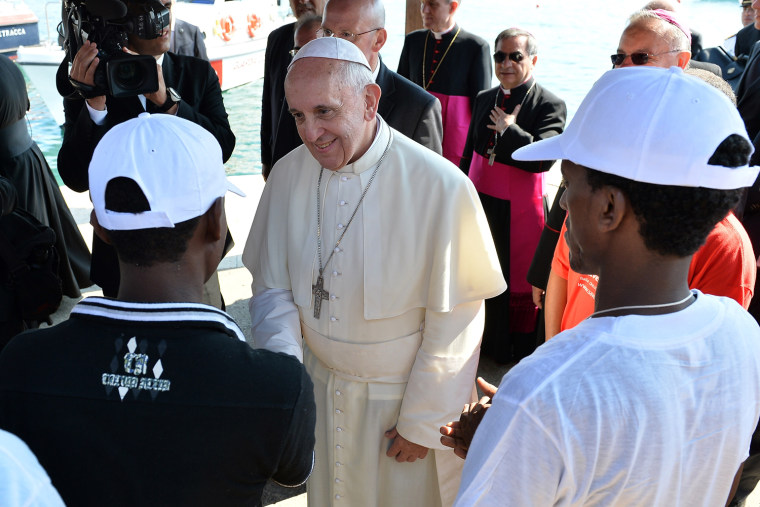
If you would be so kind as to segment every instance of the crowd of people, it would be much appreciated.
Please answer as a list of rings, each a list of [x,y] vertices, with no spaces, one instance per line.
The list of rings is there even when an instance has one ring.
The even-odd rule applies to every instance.
[[[397,73],[385,66],[380,53],[388,37],[382,0],[290,0],[296,21],[272,31],[267,42],[261,124],[264,187],[242,255],[252,277],[249,339],[227,313],[215,271],[232,244],[225,213],[226,194],[244,194],[227,180],[223,165],[236,147],[220,88],[195,26],[175,21],[153,40],[129,34],[128,50],[157,59],[158,90],[136,96],[114,97],[94,85],[101,54],[96,43],[86,42],[59,67],[58,82],[67,117],[57,165],[65,185],[93,200],[91,258],[41,154],[22,123],[29,106],[22,75],[11,61],[0,59],[0,212],[26,208],[57,233],[64,293],[75,298],[94,281],[105,296],[86,298],[58,325],[16,335],[0,354],[0,504],[14,505],[259,505],[268,480],[290,488],[306,485],[309,506],[741,505],[760,480],[760,305],[755,298],[760,234],[757,150],[760,144],[760,0],[748,5],[754,16],[731,42],[731,70],[741,63],[742,75],[723,80],[725,62],[703,48],[682,18],[677,1],[656,1],[631,14],[610,63],[567,126],[565,102],[534,79],[540,44],[527,27],[504,29],[490,43],[456,23],[459,0],[420,0],[423,28],[406,35]],[[475,377],[481,356],[512,366],[497,387]],[[559,160],[563,181],[553,203],[546,202],[545,173]],[[127,0],[127,13],[141,13],[143,0]],[[14,321],[8,338],[35,323]],[[14,297],[7,282],[0,297]],[[5,305],[0,320],[14,315]]]

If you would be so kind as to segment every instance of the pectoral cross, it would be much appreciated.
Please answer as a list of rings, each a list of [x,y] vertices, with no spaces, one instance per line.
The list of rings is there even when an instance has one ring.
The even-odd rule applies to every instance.
[[[495,145],[487,150],[487,154],[489,155],[489,159],[488,162],[489,166],[493,166],[495,159]]]
[[[320,317],[321,308],[322,300],[329,298],[329,292],[324,289],[324,281],[321,273],[317,278],[316,284],[312,285],[312,292],[314,296],[314,318],[319,319]]]

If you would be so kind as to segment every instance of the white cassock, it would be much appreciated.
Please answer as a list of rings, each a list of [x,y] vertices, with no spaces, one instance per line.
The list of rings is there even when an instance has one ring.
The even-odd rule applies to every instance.
[[[322,303],[320,319],[314,317],[312,289],[319,271],[317,240],[317,185],[321,167],[303,145],[279,161],[267,181],[242,258],[253,275],[252,322],[253,346],[301,356],[314,383],[317,408],[316,464],[308,485],[308,505],[385,506],[425,506],[452,505],[457,492],[463,462],[440,443],[439,426],[458,418],[464,404],[472,401],[484,315],[483,300],[503,292],[506,287],[478,195],[469,179],[453,164],[388,127],[378,115],[379,127],[373,144],[361,158],[336,172],[323,170],[321,186],[322,262],[335,251],[324,271],[324,285],[330,296]],[[385,455],[390,443],[383,433],[395,427],[404,438],[431,449],[426,458],[412,463],[399,463]],[[392,144],[341,243],[335,246],[392,136]]]

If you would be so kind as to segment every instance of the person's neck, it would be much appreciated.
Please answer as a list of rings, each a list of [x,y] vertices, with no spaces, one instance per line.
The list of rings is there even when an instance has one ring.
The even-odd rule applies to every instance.
[[[628,260],[621,258],[611,266],[600,270],[595,299],[595,312],[608,311],[607,316],[628,314],[655,315],[675,312],[690,304],[686,301],[681,305],[668,305],[682,300],[689,294],[688,273],[692,256],[680,257],[654,255],[645,262],[632,263]],[[659,307],[628,309],[616,311],[610,309],[634,306],[651,306],[653,305],[663,305]]]
[[[449,19],[449,24],[441,29],[430,29],[436,39],[440,39],[444,35],[448,33],[453,29],[456,24],[453,17]]]
[[[121,279],[117,299],[123,301],[155,303],[174,302],[201,303],[203,298],[203,277],[196,271],[181,262],[156,264],[149,267],[141,267],[120,262]]]

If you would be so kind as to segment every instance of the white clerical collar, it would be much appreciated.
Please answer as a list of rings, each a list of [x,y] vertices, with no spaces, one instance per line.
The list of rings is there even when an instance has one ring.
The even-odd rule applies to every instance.
[[[165,55],[165,53],[162,53],[161,55],[156,58],[156,60],[158,65],[162,65],[163,64],[163,60]]]
[[[376,130],[373,141],[367,151],[353,163],[349,164],[338,170],[338,172],[347,172],[356,174],[360,174],[369,169],[373,169],[385,150],[390,134],[390,128],[378,113],[377,116]]]
[[[506,89],[501,85],[499,85],[499,88],[502,93],[507,97],[511,95],[511,89]],[[520,87],[525,85],[532,79],[532,75],[531,75],[522,83],[515,88],[516,89]]]
[[[380,65],[380,61],[378,57],[378,59],[377,64],[375,68],[372,72],[372,77],[374,82],[376,82],[379,74]]]
[[[435,40],[439,40],[443,37],[442,36],[452,31],[456,25],[456,23],[453,23],[448,29],[442,32],[436,32],[432,30],[431,31],[434,36]]]

